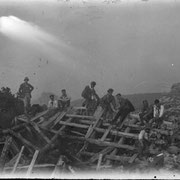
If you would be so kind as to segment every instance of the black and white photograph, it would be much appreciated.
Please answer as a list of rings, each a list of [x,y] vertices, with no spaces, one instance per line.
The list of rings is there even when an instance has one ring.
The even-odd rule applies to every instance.
[[[0,0],[0,178],[34,178],[57,179],[180,179],[180,0],[174,0]]]

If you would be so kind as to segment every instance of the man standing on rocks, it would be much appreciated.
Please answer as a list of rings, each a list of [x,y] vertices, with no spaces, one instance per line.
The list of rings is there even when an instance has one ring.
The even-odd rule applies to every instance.
[[[22,98],[24,102],[24,112],[26,115],[31,106],[31,92],[33,91],[34,87],[32,85],[28,83],[29,79],[28,77],[25,77],[24,81],[25,82],[21,84],[19,89],[19,93],[18,93],[21,99]]]

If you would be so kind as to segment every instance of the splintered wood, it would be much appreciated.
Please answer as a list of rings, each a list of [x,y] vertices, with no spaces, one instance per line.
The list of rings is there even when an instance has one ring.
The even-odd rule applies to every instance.
[[[42,112],[30,119],[20,117],[16,117],[16,121],[17,125],[10,129],[4,130],[3,135],[7,136],[4,147],[1,154],[0,163],[1,172],[3,170],[4,166],[10,162],[14,162],[11,173],[14,174],[19,167],[19,163],[23,158],[21,157],[26,157],[28,161],[28,166],[24,164],[27,170],[27,175],[30,175],[34,167],[40,166],[40,163],[48,157],[50,150],[56,149],[60,150],[58,156],[61,157],[61,151],[64,150],[68,156],[79,164],[85,164],[91,166],[96,164],[96,170],[100,170],[102,166],[107,168],[110,163],[117,162],[121,164],[126,163],[133,163],[139,154],[135,145],[134,145],[138,138],[138,133],[132,133],[131,128],[136,128],[137,117],[132,117],[131,123],[123,123],[121,128],[112,126],[111,124],[105,125],[104,121],[102,117],[104,110],[99,106],[92,117],[83,114],[85,113],[80,114],[77,107],[72,109],[72,113],[68,113],[70,109],[66,111],[56,111],[51,117],[43,119],[49,111]],[[62,158],[54,164],[55,168],[52,175],[56,174],[57,169],[62,162]],[[12,145],[13,151],[12,157],[7,160],[7,152]],[[61,146],[60,147],[58,138],[61,138],[61,142],[69,143],[67,147]],[[72,148],[73,152],[69,153],[71,150],[68,148]],[[70,171],[74,172],[71,166]],[[131,138],[131,143],[127,140]],[[8,170],[8,167],[4,168]]]

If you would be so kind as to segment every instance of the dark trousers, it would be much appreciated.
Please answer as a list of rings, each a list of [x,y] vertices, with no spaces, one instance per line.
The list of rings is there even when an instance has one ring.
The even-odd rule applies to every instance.
[[[118,119],[120,116],[120,119],[118,123],[118,125],[121,125],[124,120],[131,111],[129,110],[131,109],[125,108],[120,108],[119,110],[112,121],[113,125],[115,122],[116,124]]]

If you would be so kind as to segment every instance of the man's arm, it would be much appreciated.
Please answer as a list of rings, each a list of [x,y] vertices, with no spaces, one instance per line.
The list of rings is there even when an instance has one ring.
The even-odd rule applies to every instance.
[[[30,83],[29,85],[31,93],[34,89],[34,88]]]

